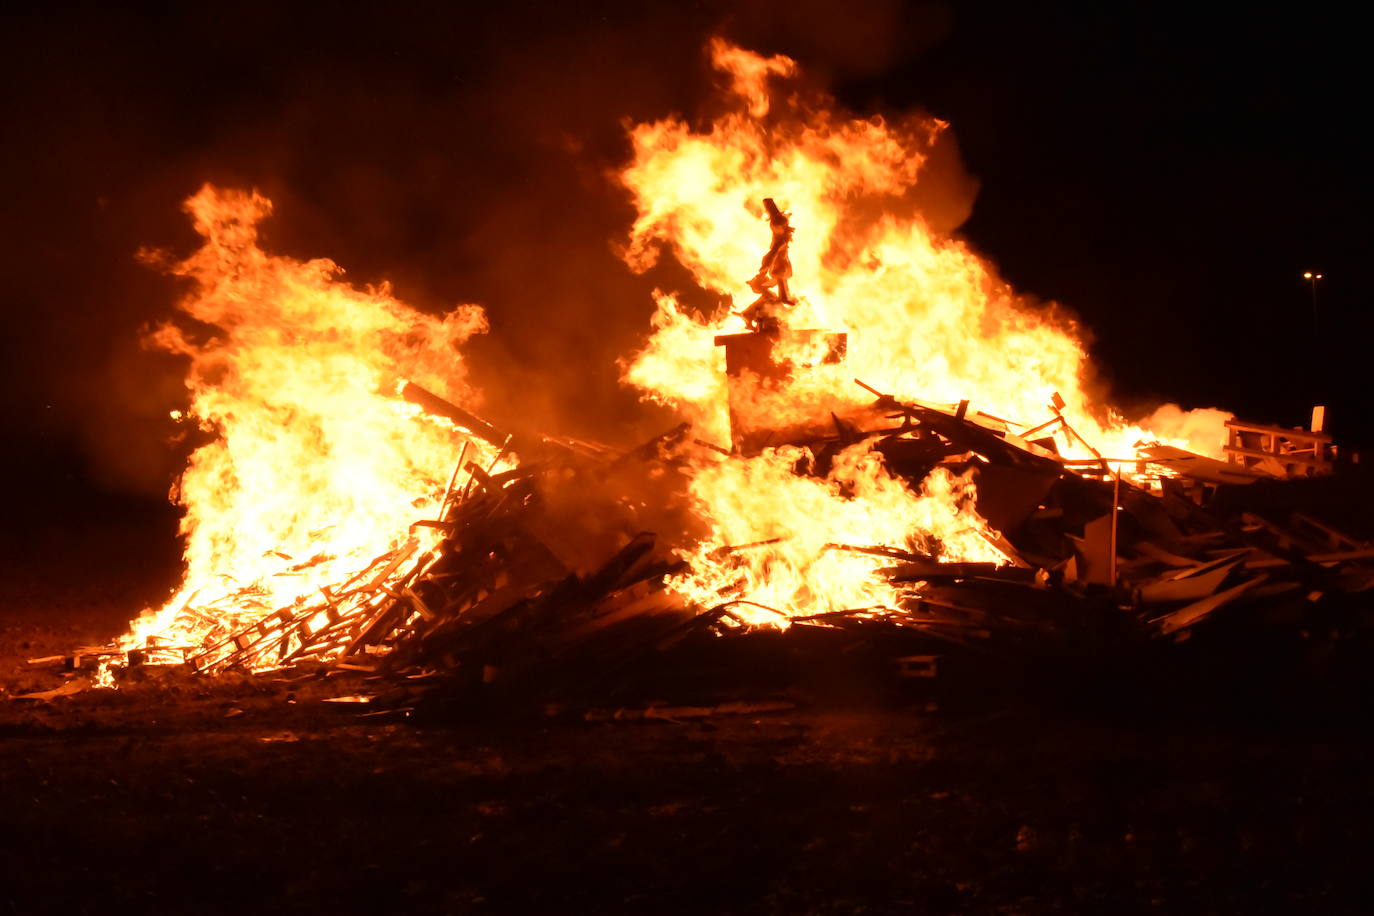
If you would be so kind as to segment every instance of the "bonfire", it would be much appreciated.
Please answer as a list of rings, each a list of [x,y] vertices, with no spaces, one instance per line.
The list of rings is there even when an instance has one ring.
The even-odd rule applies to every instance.
[[[796,64],[716,41],[709,48],[723,85],[717,117],[703,125],[675,117],[631,127],[633,158],[619,177],[639,212],[621,253],[628,268],[641,272],[669,253],[721,304],[710,314],[690,309],[672,291],[659,292],[645,344],[621,361],[624,383],[680,415],[681,426],[631,448],[556,438],[488,419],[462,365],[461,346],[486,329],[482,308],[467,304],[439,317],[407,307],[387,287],[354,288],[330,260],[298,261],[263,250],[257,229],[272,207],[262,195],[205,186],[185,204],[204,243],[191,257],[144,256],[189,283],[181,321],[154,330],[151,343],[188,359],[189,422],[209,433],[172,494],[184,509],[185,573],[176,595],[140,616],[116,646],[86,651],[108,685],[125,666],[184,665],[200,674],[324,663],[398,677],[541,684],[660,653],[700,635],[879,623],[949,645],[1064,630],[1087,607],[1106,609],[1149,636],[1177,634],[1244,596],[1274,598],[1301,591],[1312,569],[1368,559],[1369,547],[1328,527],[1297,534],[1293,519],[1229,527],[1200,508],[1215,487],[1273,475],[1236,436],[1265,431],[1218,410],[1185,411],[1171,404],[1133,422],[1089,392],[1090,367],[1077,325],[1060,310],[1029,305],[962,241],[935,233],[905,202],[945,124],[921,118],[858,118],[795,86]],[[1329,436],[1297,431],[1283,441],[1313,448],[1329,454]],[[1371,574],[1359,566],[1347,577],[1351,589],[1367,585]]]

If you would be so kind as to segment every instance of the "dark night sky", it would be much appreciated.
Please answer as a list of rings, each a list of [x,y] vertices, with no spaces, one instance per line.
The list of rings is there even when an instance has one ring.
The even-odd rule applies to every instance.
[[[571,4],[389,4],[294,12],[282,4],[247,2],[192,9],[46,5],[3,21],[4,318],[3,365],[8,460],[30,493],[58,484],[66,493],[119,492],[155,500],[178,468],[165,414],[181,397],[176,364],[137,345],[140,326],[169,314],[175,289],[132,257],[146,244],[187,252],[194,241],[178,203],[205,180],[263,189],[278,205],[267,236],[275,251],[336,259],[356,282],[393,280],[402,299],[427,309],[473,300],[487,306],[494,329],[470,356],[497,416],[517,410],[560,431],[611,438],[655,431],[664,419],[643,413],[615,384],[613,363],[645,330],[653,285],[683,283],[671,270],[635,278],[610,253],[633,214],[606,176],[627,154],[621,121],[697,110],[709,81],[700,47],[714,29],[746,44],[795,56],[859,112],[923,109],[951,122],[980,193],[962,233],[1021,291],[1070,305],[1096,333],[1095,353],[1123,403],[1159,399],[1225,407],[1256,420],[1300,424],[1314,398],[1330,403],[1333,431],[1348,441],[1374,441],[1374,406],[1367,402],[1370,281],[1362,263],[1370,239],[1362,121],[1366,85],[1355,43],[1361,30],[1330,6],[1228,16],[1156,4],[821,3]],[[1299,275],[1310,266],[1325,273],[1315,331],[1310,294]],[[544,384],[550,365],[566,370],[562,385]]]

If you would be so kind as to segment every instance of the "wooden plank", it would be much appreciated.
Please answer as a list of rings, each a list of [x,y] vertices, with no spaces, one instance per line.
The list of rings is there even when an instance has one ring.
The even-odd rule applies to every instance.
[[[1148,583],[1140,587],[1139,593],[1142,602],[1147,604],[1164,603],[1179,601],[1195,601],[1215,593],[1227,577],[1241,562],[1241,558],[1234,558],[1201,572],[1184,571],[1187,576],[1167,579]]]
[[[1323,432],[1314,432],[1298,428],[1288,428],[1276,426],[1249,423],[1233,419],[1229,419],[1224,422],[1226,428],[1239,432],[1247,432],[1265,435],[1276,435],[1295,441],[1305,440],[1323,443],[1330,443],[1334,440],[1330,434]]]
[[[1265,451],[1229,445],[1225,445],[1222,450],[1229,455],[1235,455],[1260,459],[1272,459],[1282,463],[1314,468],[1331,468],[1332,462],[1328,459],[1322,459],[1302,457],[1302,453],[1292,452],[1286,453]]]
[[[1231,588],[1203,599],[1152,621],[1159,629],[1161,633],[1166,635],[1191,626],[1211,615],[1214,611],[1240,597],[1246,592],[1268,580],[1268,574],[1262,573]]]
[[[493,445],[499,446],[508,439],[508,435],[483,419],[411,382],[407,381],[400,390],[400,394],[403,399],[418,406],[428,413],[447,418]]]

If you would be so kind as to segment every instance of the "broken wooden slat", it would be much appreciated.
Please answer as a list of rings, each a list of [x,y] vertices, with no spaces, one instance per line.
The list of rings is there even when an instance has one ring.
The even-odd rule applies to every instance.
[[[1196,624],[1207,617],[1219,608],[1235,600],[1251,589],[1266,581],[1269,574],[1262,573],[1231,588],[1203,599],[1171,613],[1155,619],[1153,622],[1162,634],[1167,635]]]
[[[1140,598],[1143,603],[1154,604],[1178,601],[1194,601],[1213,594],[1236,567],[1242,562],[1240,558],[1234,558],[1224,562],[1182,571],[1185,575],[1150,582],[1140,588]]]

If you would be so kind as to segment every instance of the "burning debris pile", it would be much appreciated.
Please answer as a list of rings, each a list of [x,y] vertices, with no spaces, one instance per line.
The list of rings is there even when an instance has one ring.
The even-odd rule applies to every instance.
[[[1180,474],[1178,449],[1158,461],[1138,460],[1128,481],[1104,459],[1090,466],[1067,461],[959,405],[948,411],[876,394],[870,407],[883,422],[864,430],[836,421],[828,434],[766,451],[804,457],[789,470],[801,480],[822,479],[858,445],[870,445],[895,477],[914,487],[932,477],[979,482],[963,490],[968,516],[982,521],[973,533],[997,560],[950,560],[938,539],[926,538],[923,550],[877,543],[825,543],[822,553],[860,562],[895,601],[808,613],[765,605],[748,585],[759,554],[777,550],[778,541],[737,544],[711,551],[714,581],[727,582],[705,601],[696,598],[682,482],[706,451],[719,463],[741,460],[694,441],[685,425],[628,452],[571,440],[511,436],[411,383],[402,397],[456,421],[501,449],[484,466],[461,456],[434,516],[411,524],[411,536],[308,602],[297,600],[240,629],[209,627],[198,644],[177,646],[153,637],[126,656],[132,665],[179,663],[196,673],[287,668],[318,660],[375,677],[410,699],[437,683],[520,697],[596,696],[597,687],[622,686],[616,676],[651,670],[691,637],[737,638],[761,629],[840,631],[878,643],[894,667],[918,661],[930,674],[939,655],[969,652],[996,658],[1062,653],[1069,644],[1106,656],[1161,637],[1176,639],[1226,607],[1242,626],[1300,629],[1319,619],[1348,633],[1361,625],[1359,594],[1374,586],[1374,548],[1298,511],[1276,519],[1249,512],[1220,515],[1201,506],[1243,471],[1192,455],[1198,466]],[[513,445],[526,457],[498,473]]]
[[[435,681],[551,698],[654,667],[677,646],[719,645],[755,632],[842,632],[885,644],[897,667],[926,674],[938,653],[1100,653],[1170,638],[1226,616],[1253,626],[1359,628],[1359,595],[1374,585],[1374,547],[1306,514],[1218,511],[1217,492],[1277,478],[1330,472],[1334,451],[1326,434],[1244,425],[1220,411],[1165,408],[1135,425],[1086,394],[1087,356],[1071,322],[1028,308],[965,246],[899,210],[943,124],[844,118],[825,100],[773,93],[769,81],[790,78],[796,65],[716,42],[712,58],[729,82],[724,113],[701,131],[676,118],[633,128],[635,159],[621,178],[640,209],[624,259],[645,270],[666,246],[723,305],[707,316],[662,293],[646,347],[623,363],[625,381],[687,422],[632,450],[503,429],[484,419],[455,353],[485,322],[475,306],[435,319],[406,308],[383,289],[357,290],[337,282],[334,264],[274,257],[259,249],[256,224],[270,209],[264,198],[205,189],[188,203],[206,246],[170,269],[197,285],[182,306],[200,333],[165,326],[153,341],[191,359],[192,414],[215,438],[196,452],[178,493],[187,510],[187,574],[181,592],[137,622],[119,646],[86,652],[108,680],[123,666],[179,665],[201,674],[325,663],[414,688]],[[757,260],[765,219],[771,243]]]
[[[568,439],[516,438],[410,382],[400,392],[405,399],[458,422],[500,449],[486,467],[461,455],[433,518],[415,521],[405,542],[373,559],[343,583],[319,588],[319,599],[281,608],[239,631],[218,631],[190,652],[151,641],[137,656],[145,662],[180,652],[194,671],[211,674],[236,667],[263,670],[324,658],[355,669],[393,673],[462,672],[488,683],[547,668],[552,659],[576,649],[584,653],[597,635],[622,621],[634,624],[634,643],[666,641],[705,621],[665,588],[665,578],[683,565],[657,544],[653,533],[638,530],[643,514],[624,494],[639,490],[647,497],[664,459],[660,449],[685,433],[685,427],[629,453]],[[496,473],[513,445],[529,458]]]

